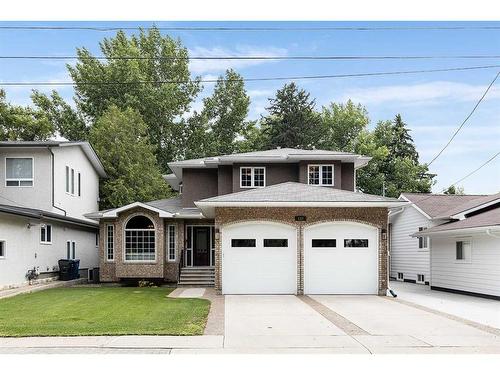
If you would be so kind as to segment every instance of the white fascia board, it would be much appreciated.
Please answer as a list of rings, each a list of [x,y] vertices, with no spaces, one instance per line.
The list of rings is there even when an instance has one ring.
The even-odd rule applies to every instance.
[[[135,202],[128,205],[109,211],[103,213],[101,217],[104,218],[116,218],[120,212],[122,212],[132,208],[140,207],[141,208],[158,213],[160,218],[161,217],[166,218],[170,218],[174,217],[174,214],[169,212],[165,211],[159,209],[145,204],[140,202]]]
[[[450,218],[455,219],[464,220],[465,216],[471,213],[488,207],[495,204],[500,203],[500,198],[493,200],[461,212],[455,214],[450,216]]]
[[[400,194],[399,200],[400,199],[402,198],[408,202],[410,202],[412,207],[416,209],[416,210],[426,218],[430,220],[433,220],[433,218],[431,217],[421,209],[418,206],[405,196],[403,195],[405,194]]]
[[[485,226],[481,227],[463,228],[453,229],[437,231],[427,233],[424,231],[412,234],[411,237],[426,237],[444,235],[442,236],[458,234],[456,235],[475,234],[490,231],[500,231],[500,225],[496,225],[494,226]]]

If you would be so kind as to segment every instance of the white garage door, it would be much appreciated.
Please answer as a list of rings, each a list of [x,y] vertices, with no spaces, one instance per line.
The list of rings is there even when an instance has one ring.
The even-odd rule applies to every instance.
[[[311,226],[305,229],[304,234],[304,293],[309,294],[378,294],[378,232],[375,227],[351,222],[331,222]]]
[[[268,222],[246,222],[228,226],[222,228],[222,294],[296,294],[297,278],[297,256],[296,229],[290,226]]]

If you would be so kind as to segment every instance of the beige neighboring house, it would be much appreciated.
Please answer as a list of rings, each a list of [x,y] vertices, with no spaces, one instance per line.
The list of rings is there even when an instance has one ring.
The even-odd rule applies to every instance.
[[[165,179],[180,194],[174,198],[133,204],[85,215],[100,222],[100,277],[103,282],[151,279],[188,285],[214,285],[218,292],[225,294],[385,294],[388,286],[387,229],[389,208],[408,204],[399,200],[356,192],[356,170],[366,165],[371,158],[356,154],[332,151],[280,148],[271,150],[218,156],[168,163],[172,173]]]
[[[500,296],[500,194],[488,195],[456,195],[403,193],[399,199],[409,201],[410,205],[392,210],[390,214],[390,276],[394,279],[431,285],[431,289],[497,298]]]
[[[29,269],[35,269],[39,274],[39,279],[56,277],[58,273],[58,259],[80,259],[80,274],[84,277],[99,265],[98,254],[98,223],[84,216],[85,213],[98,209],[99,191],[99,178],[107,176],[93,148],[86,142],[36,141],[34,142],[0,142],[0,289],[22,285],[27,282],[26,274]]]

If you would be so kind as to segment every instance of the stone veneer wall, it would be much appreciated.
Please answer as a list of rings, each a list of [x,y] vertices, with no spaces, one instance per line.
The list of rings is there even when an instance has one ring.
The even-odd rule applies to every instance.
[[[259,220],[283,223],[295,226],[298,230],[298,251],[297,288],[298,294],[303,294],[304,287],[303,283],[304,277],[303,272],[304,261],[303,236],[304,228],[317,223],[331,221],[352,221],[372,225],[378,228],[379,238],[379,295],[386,295],[388,286],[387,271],[388,252],[387,247],[387,234],[383,240],[381,230],[387,228],[388,212],[387,208],[366,207],[362,208],[294,208],[274,207],[264,208],[234,208],[218,207],[215,212],[216,237],[215,262],[215,287],[217,292],[221,294],[222,286],[221,278],[222,270],[221,228],[225,225],[252,220]],[[295,221],[295,216],[305,215],[308,221],[302,222]]]

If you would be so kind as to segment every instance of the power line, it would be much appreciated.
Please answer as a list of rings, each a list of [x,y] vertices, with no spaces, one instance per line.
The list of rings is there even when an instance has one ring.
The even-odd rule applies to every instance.
[[[312,56],[308,55],[300,56],[189,56],[160,56],[156,57],[138,56],[66,56],[62,55],[60,56],[55,55],[53,56],[18,55],[16,56],[0,56],[0,60],[73,60],[77,59],[82,60],[163,60],[403,60],[438,59],[499,59],[500,55],[457,55],[453,56],[439,55],[415,56]]]
[[[449,186],[456,185],[472,175],[481,169],[495,159],[499,154],[500,156],[500,152],[497,152],[496,154],[492,156],[492,157],[482,164],[479,167],[472,171],[462,178]]]
[[[403,26],[347,26],[303,27],[286,27],[282,26],[272,27],[242,27],[220,26],[201,27],[189,26],[172,26],[168,27],[154,26],[125,26],[121,27],[115,26],[46,26],[26,25],[22,26],[6,25],[1,25],[0,30],[36,30],[59,31],[89,31],[106,32],[124,30],[147,30],[156,29],[162,31],[238,31],[242,32],[263,31],[277,31],[281,32],[290,31],[308,31],[316,32],[327,31],[402,31],[447,30],[451,31],[468,30],[500,30],[500,26]]]
[[[455,137],[460,131],[466,123],[476,110],[488,93],[490,89],[493,85],[499,76],[500,75],[500,71],[499,71],[489,85],[481,97],[475,105],[472,110],[460,125],[447,143],[438,153],[427,165],[430,166],[444,151],[451,143]]]
[[[291,76],[271,77],[226,79],[222,78],[222,80],[227,82],[232,81],[242,81],[246,82],[265,81],[292,80],[317,79],[346,78],[379,76],[412,74],[441,72],[462,71],[497,68],[500,68],[500,65],[488,65],[484,66],[459,67],[438,69],[418,70],[397,71],[387,72],[354,73],[350,74],[321,75],[301,76]],[[120,82],[116,81],[106,82],[25,82],[0,82],[0,86],[52,86],[99,85],[127,85],[150,84],[181,84],[187,82],[178,80],[162,80],[160,81],[140,81]],[[200,79],[199,83],[216,83],[219,79]]]

